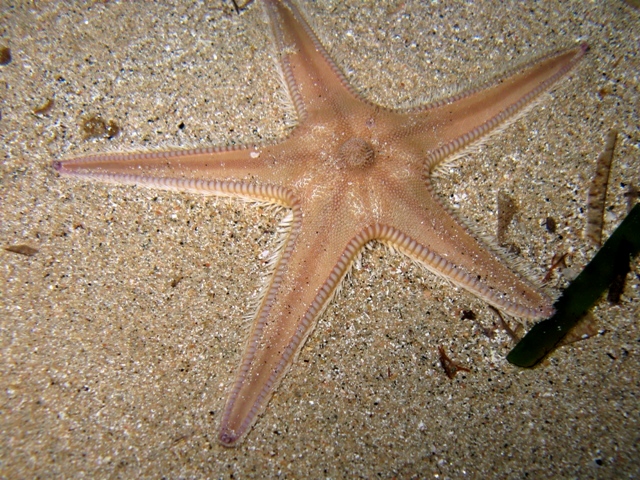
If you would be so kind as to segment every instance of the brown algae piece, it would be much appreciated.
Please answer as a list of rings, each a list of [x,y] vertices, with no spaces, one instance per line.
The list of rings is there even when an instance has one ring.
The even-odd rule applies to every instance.
[[[42,105],[38,107],[33,110],[33,114],[38,115],[44,115],[50,112],[52,109],[54,105],[54,100],[50,98],[45,101]]]
[[[611,167],[617,135],[617,130],[611,130],[608,134],[606,140],[605,148],[598,158],[595,173],[588,193],[587,212],[587,224],[585,230],[585,238],[591,243],[596,246],[600,246],[601,242],[603,222],[603,218],[609,175]]]
[[[32,256],[36,254],[39,250],[24,244],[15,245],[4,247],[5,250],[10,252],[19,254],[27,256]]]
[[[518,207],[515,200],[505,192],[500,191],[497,198],[498,218],[497,237],[498,243],[502,245],[504,244],[508,228],[518,210]]]
[[[80,125],[85,135],[85,139],[98,138],[104,137],[109,139],[114,137],[119,133],[120,127],[112,120],[106,122],[99,116],[92,116],[83,118]]]
[[[6,47],[1,47],[0,50],[0,65],[4,66],[9,64],[10,63],[11,63],[12,58],[10,48]]]

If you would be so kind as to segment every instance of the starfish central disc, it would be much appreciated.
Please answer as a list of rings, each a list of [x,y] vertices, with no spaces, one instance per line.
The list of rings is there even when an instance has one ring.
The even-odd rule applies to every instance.
[[[375,151],[373,147],[368,141],[358,138],[350,138],[341,145],[338,151],[338,155],[336,161],[338,168],[347,168],[351,169],[360,168],[365,168],[373,164],[375,157]]]

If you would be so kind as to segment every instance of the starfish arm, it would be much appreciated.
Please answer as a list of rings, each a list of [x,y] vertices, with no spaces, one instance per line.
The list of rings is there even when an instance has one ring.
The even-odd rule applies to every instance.
[[[330,57],[296,6],[291,1],[266,0],[265,4],[272,28],[279,61],[280,72],[301,123],[305,122],[308,118],[319,110],[326,111],[328,105],[337,111],[346,109],[350,104],[359,102],[369,103],[361,99],[349,84],[340,69]]]
[[[453,158],[467,147],[481,141],[490,134],[514,121],[575,66],[584,55],[588,48],[585,43],[573,48],[545,56],[492,81],[479,87],[412,111],[412,118],[406,125],[408,138],[424,151],[428,151],[427,162],[427,170],[431,171],[444,160]]]
[[[358,231],[350,221],[339,222],[335,229],[330,227],[323,219],[304,214],[294,206],[292,217],[292,225],[269,283],[263,292],[240,366],[230,390],[220,425],[219,440],[223,445],[233,446],[239,442],[255,422],[316,324],[317,320],[333,297],[345,275],[364,244],[372,238],[371,231]]]
[[[53,166],[62,176],[81,177],[108,183],[138,185],[160,189],[241,198],[249,200],[271,202],[286,206],[291,206],[290,193],[281,186],[282,172],[272,161],[279,147],[265,147],[216,147],[187,150],[143,152],[137,153],[110,153],[93,155],[54,162]]]
[[[500,257],[480,241],[445,207],[439,201],[429,185],[425,188],[421,181],[404,187],[404,195],[385,207],[380,222],[387,226],[380,239],[423,265],[428,269],[470,292],[508,314],[521,317],[537,318],[550,315],[553,311],[552,301],[519,275],[508,268]],[[393,188],[391,181],[387,187]],[[413,190],[414,195],[406,195]]]

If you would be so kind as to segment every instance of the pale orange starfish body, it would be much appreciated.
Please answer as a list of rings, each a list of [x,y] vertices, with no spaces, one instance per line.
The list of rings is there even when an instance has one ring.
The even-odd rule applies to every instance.
[[[551,300],[510,269],[469,231],[435,195],[429,180],[434,168],[513,119],[569,71],[585,53],[586,45],[549,55],[482,86],[423,107],[406,110],[389,110],[373,104],[356,95],[294,5],[288,1],[264,0],[272,25],[282,73],[300,123],[285,140],[273,145],[206,148],[184,151],[92,155],[53,164],[60,174],[109,182],[240,198],[277,204],[288,209],[282,242],[256,312],[246,348],[221,419],[219,441],[226,446],[235,445],[250,430],[364,245],[373,240],[384,242],[508,314],[525,317],[540,317],[552,313]]]

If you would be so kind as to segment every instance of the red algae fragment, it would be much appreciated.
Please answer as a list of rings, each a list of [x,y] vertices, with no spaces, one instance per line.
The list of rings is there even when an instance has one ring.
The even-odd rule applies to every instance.
[[[470,370],[449,358],[446,353],[443,346],[439,346],[438,349],[439,355],[439,359],[440,363],[446,374],[448,378],[453,379],[459,371],[463,371],[470,372]]]

